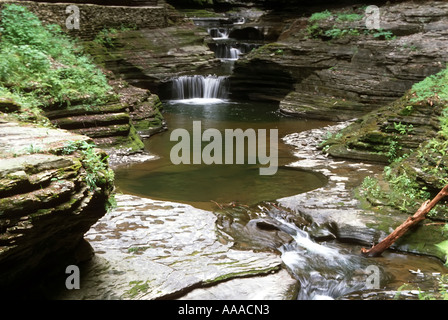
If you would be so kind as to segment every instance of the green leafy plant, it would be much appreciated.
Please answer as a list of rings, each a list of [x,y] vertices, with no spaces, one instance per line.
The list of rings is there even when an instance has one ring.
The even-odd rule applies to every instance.
[[[383,30],[384,29],[379,29],[377,30],[371,31],[374,38],[377,38],[387,40],[393,40],[397,37],[392,33],[394,32]]]
[[[284,51],[283,49],[279,49],[275,51],[275,54],[277,55],[281,55],[285,52]]]
[[[361,185],[360,190],[361,194],[365,197],[370,196],[376,198],[381,198],[384,196],[380,186],[377,179],[369,176],[368,176],[366,177],[365,177]]]
[[[108,84],[106,77],[83,52],[82,48],[62,32],[60,27],[56,25],[50,25],[44,26],[36,16],[24,7],[13,4],[4,4],[1,13],[0,30],[1,34],[0,45],[0,91],[9,91],[29,106],[36,106],[51,105],[60,107],[70,105],[72,101],[82,100],[88,103],[103,103],[117,97],[110,94],[112,89]]]
[[[332,13],[330,11],[326,10],[325,11],[314,13],[310,16],[309,21],[312,22],[323,20],[325,20],[331,17],[332,17]]]
[[[337,20],[340,21],[345,21],[352,22],[362,20],[363,16],[364,15],[353,13],[338,13],[337,16]]]
[[[93,41],[97,43],[106,47],[111,48],[115,47],[114,40],[117,35],[119,31],[117,29],[113,28],[108,28],[110,29],[104,29],[99,32]]]
[[[103,155],[97,152],[94,145],[85,141],[73,141],[64,146],[60,151],[61,154],[72,154],[75,152],[79,152],[81,156],[81,160],[83,167],[86,171],[85,180],[91,191],[95,191],[99,187],[109,184],[112,184],[114,180],[114,171],[108,167],[107,160]],[[113,205],[113,199],[110,204]]]
[[[347,36],[360,36],[360,34],[371,35],[375,38],[387,40],[392,40],[396,38],[391,31],[387,31],[382,29],[378,30],[366,30],[362,33],[362,28],[353,25],[353,22],[358,21],[363,19],[364,15],[353,13],[334,13],[334,14],[327,10],[312,14],[309,19],[310,23],[307,28],[307,35],[312,38],[329,38],[330,40],[337,39]],[[321,22],[324,20],[330,20],[330,19],[336,22],[331,29],[327,29],[327,27],[321,27]],[[351,27],[347,27],[347,22],[351,23]]]
[[[402,135],[406,135],[412,132],[413,130],[413,125],[411,124],[407,125],[400,122],[394,122],[394,128],[398,133]]]
[[[411,97],[410,102],[415,103],[427,102],[431,105],[441,102],[441,103],[448,102],[448,68],[447,68],[434,75],[429,76],[422,81],[414,84],[411,90]]]

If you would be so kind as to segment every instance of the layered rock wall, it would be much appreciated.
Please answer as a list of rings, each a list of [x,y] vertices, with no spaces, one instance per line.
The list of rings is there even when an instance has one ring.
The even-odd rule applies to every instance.
[[[114,149],[115,152],[120,152],[131,153],[139,151],[144,148],[142,140],[164,129],[165,123],[161,113],[162,105],[158,96],[151,93],[147,90],[131,86],[119,81],[119,86],[115,85],[120,96],[119,101],[103,105],[76,105],[69,108],[52,110],[47,110],[43,113],[56,127],[70,131],[77,134],[85,135],[91,138],[98,147],[106,149]]]
[[[16,293],[26,297],[35,280],[44,278],[47,274],[58,271],[62,276],[67,265],[80,262],[91,257],[92,251],[88,250],[81,254],[79,248],[89,247],[83,239],[84,235],[95,222],[106,213],[106,205],[113,188],[113,179],[107,165],[107,156],[102,150],[90,148],[82,150],[74,146],[86,148],[90,140],[87,136],[76,135],[67,131],[54,129],[16,122],[12,118],[1,113],[0,124],[0,284],[2,291],[0,295],[12,299]],[[88,166],[92,164],[95,159],[95,172]]]
[[[209,35],[204,30],[198,28],[191,22],[185,22],[180,24],[164,28],[132,30],[122,31],[113,36],[109,46],[101,46],[94,42],[86,43],[86,48],[99,64],[110,70],[117,76],[122,78],[132,85],[151,90],[152,93],[159,94],[162,84],[167,82],[173,77],[186,74],[206,74],[219,65],[219,61],[205,43],[203,39]]]
[[[260,48],[237,62],[232,80],[232,92],[234,97],[245,99],[271,100],[280,101],[280,109],[286,113],[307,118],[315,118],[339,121],[360,117],[370,111],[398,99],[415,83],[441,70],[448,60],[445,53],[448,48],[445,26],[448,22],[448,6],[443,2],[417,3],[405,3],[381,6],[381,30],[371,31],[366,29],[365,15],[361,8],[335,12],[324,20],[312,21],[307,17],[285,20],[284,31],[277,42]],[[339,17],[346,12],[359,15],[360,19],[353,21],[343,21]],[[254,76],[261,66],[267,71],[257,80]],[[287,93],[288,86],[294,88]],[[266,89],[271,93],[267,98]]]
[[[85,39],[90,40],[94,39],[98,32],[104,29],[129,27],[136,28],[158,28],[168,26],[167,13],[166,8],[162,2],[160,6],[145,6],[139,7],[123,4],[119,6],[101,5],[86,3],[75,3],[79,10],[79,28],[67,28],[66,22],[73,13],[73,11],[66,12],[67,7],[73,3],[68,2],[66,3],[61,2],[55,3],[27,1],[0,1],[0,9],[3,4],[12,3],[26,7],[32,12],[38,16],[43,23],[48,23],[60,25],[65,31],[71,35]],[[72,22],[71,17],[68,26]]]

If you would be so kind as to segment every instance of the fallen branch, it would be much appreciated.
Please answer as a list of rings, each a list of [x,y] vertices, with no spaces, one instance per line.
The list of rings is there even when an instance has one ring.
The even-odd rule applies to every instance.
[[[387,249],[400,237],[416,224],[425,219],[430,210],[441,200],[448,195],[448,184],[430,201],[428,200],[424,202],[414,215],[410,217],[402,224],[398,227],[388,236],[376,245],[369,249],[362,248],[361,251],[362,254],[369,257],[374,257],[379,256]]]

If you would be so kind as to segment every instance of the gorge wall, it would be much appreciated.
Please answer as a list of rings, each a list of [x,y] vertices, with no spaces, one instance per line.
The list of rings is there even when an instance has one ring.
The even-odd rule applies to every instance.
[[[157,94],[162,84],[176,75],[206,73],[220,63],[203,40],[207,37],[205,30],[198,28],[190,21],[181,19],[165,6],[149,7],[99,6],[95,4],[81,4],[81,29],[68,32],[83,39],[87,49],[104,68],[113,71],[115,77],[125,79],[130,85],[117,81],[115,88],[122,98],[109,105],[46,111],[46,115],[54,125],[73,132],[22,124],[8,117],[0,120],[1,169],[0,174],[0,253],[1,287],[27,282],[21,275],[28,276],[54,262],[80,261],[73,257],[76,248],[83,246],[83,235],[106,210],[105,206],[112,187],[110,179],[100,179],[101,183],[92,189],[87,182],[88,170],[83,162],[86,153],[79,148],[66,149],[75,142],[78,147],[91,140],[104,147],[127,144],[125,148],[138,149],[143,146],[139,136],[147,136],[162,128],[161,104]],[[274,42],[251,52],[237,62],[231,81],[232,99],[279,101],[281,111],[291,116],[336,120],[359,118],[367,114],[369,118],[358,121],[355,125],[370,123],[375,111],[385,116],[377,121],[354,140],[347,139],[354,133],[348,130],[344,136],[329,143],[326,151],[334,156],[387,163],[394,123],[405,125],[413,124],[415,135],[402,135],[407,149],[417,148],[423,140],[433,135],[440,127],[437,121],[440,111],[437,107],[430,111],[414,105],[413,114],[405,114],[407,104],[390,113],[385,106],[400,97],[416,82],[442,69],[446,63],[448,6],[442,2],[395,4],[381,5],[383,34],[364,34],[365,20],[344,21],[335,13],[314,23],[310,19],[310,10],[307,15],[288,14],[280,21],[281,11],[269,11],[250,23],[254,26],[268,24],[274,30],[268,34]],[[20,1],[47,22],[65,25],[65,4]],[[98,41],[92,41],[103,28],[118,28],[127,27]],[[383,146],[381,150],[365,148],[365,136]],[[349,13],[362,14],[363,7],[350,2]],[[269,7],[274,2],[256,1],[260,6]],[[97,150],[102,164],[107,154]],[[234,5],[233,1],[216,1],[222,3]],[[247,4],[240,0],[239,5],[243,7]],[[283,1],[289,4],[300,3],[293,1]]]
[[[113,189],[113,174],[108,167],[106,152],[89,147],[90,140],[87,136],[76,135],[67,131],[20,122],[12,114],[0,113],[0,275],[1,296],[8,299],[18,296],[32,297],[34,293],[28,291],[36,281],[43,281],[50,275],[63,276],[67,266],[89,259],[93,253],[90,247],[84,239],[84,235],[95,222],[106,213],[108,200]],[[5,106],[8,102],[1,101],[0,106]]]
[[[317,118],[337,121],[356,118],[372,110],[398,99],[415,83],[439,71],[445,66],[447,59],[445,54],[448,43],[446,39],[446,26],[448,22],[448,6],[442,2],[428,2],[416,4],[403,3],[380,6],[381,20],[381,30],[372,32],[366,29],[364,7],[356,6],[333,12],[311,22],[310,17],[294,18],[285,21],[283,31],[277,41],[252,52],[244,58],[237,62],[232,80],[232,96],[243,99],[280,101],[280,110],[287,114],[308,118]],[[344,20],[348,13],[353,15],[352,21]],[[263,76],[255,76],[261,71]]]
[[[66,32],[75,37],[91,40],[103,29],[128,27],[137,28],[155,28],[168,26],[168,20],[167,9],[164,2],[150,1],[154,6],[143,6],[145,7],[132,6],[133,2],[127,3],[121,2],[121,5],[115,5],[93,4],[89,1],[65,2],[61,2],[13,1],[0,1],[0,9],[2,4],[7,4],[12,3],[27,7],[30,11],[37,15],[42,22],[46,24],[56,24],[62,27]],[[66,21],[73,12],[66,12],[67,6],[74,3],[79,9],[79,28],[66,28]]]

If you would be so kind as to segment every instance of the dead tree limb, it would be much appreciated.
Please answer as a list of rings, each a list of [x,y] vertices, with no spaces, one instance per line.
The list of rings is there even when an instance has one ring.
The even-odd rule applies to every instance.
[[[387,249],[400,237],[404,234],[412,227],[417,224],[421,221],[425,219],[430,210],[441,200],[448,195],[448,185],[446,185],[432,200],[428,200],[423,203],[413,216],[410,217],[403,223],[398,227],[388,236],[376,245],[369,249],[362,248],[361,251],[362,254],[369,257],[374,257],[379,256]]]

